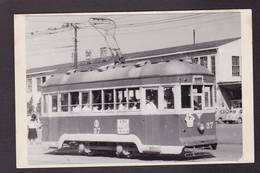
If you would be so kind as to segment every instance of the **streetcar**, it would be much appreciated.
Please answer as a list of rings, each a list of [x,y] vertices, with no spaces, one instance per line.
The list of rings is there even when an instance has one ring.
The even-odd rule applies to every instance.
[[[181,60],[170,60],[158,62],[152,62],[148,60],[142,62],[119,64],[113,64],[102,67],[95,70],[83,71],[71,71],[65,74],[57,74],[48,79],[42,88],[42,115],[41,120],[43,124],[43,141],[57,141],[59,149],[68,146],[73,145],[77,147],[79,152],[88,155],[92,155],[99,151],[113,152],[118,156],[130,157],[136,154],[144,154],[181,155],[199,149],[217,149],[217,144],[214,101],[214,75],[202,66]]]

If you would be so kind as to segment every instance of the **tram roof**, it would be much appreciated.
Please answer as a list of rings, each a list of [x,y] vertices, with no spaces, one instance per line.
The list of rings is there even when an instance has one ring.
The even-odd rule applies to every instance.
[[[150,61],[145,61],[134,64],[126,64],[106,66],[103,67],[98,70],[82,72],[74,72],[63,74],[57,74],[53,76],[47,80],[43,87],[62,85],[70,84],[87,83],[106,81],[118,80],[143,78],[168,76],[185,75],[191,74],[202,75],[214,75],[205,68],[200,65],[194,64],[184,61],[176,60],[172,60],[172,61],[156,63],[157,64],[151,64]]]

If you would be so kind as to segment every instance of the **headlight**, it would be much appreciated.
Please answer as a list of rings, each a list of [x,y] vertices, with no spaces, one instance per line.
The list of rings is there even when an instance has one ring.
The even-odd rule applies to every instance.
[[[200,134],[203,134],[205,130],[205,125],[204,124],[199,122],[197,125],[197,128]]]

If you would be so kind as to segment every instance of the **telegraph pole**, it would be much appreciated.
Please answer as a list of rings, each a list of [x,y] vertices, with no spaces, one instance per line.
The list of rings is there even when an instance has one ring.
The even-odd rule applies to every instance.
[[[71,26],[74,30],[74,66],[73,64],[74,69],[78,69],[78,41],[77,36],[78,28],[77,24],[72,23],[70,24]]]
[[[194,28],[193,30],[193,44],[197,43],[196,42],[196,32]]]

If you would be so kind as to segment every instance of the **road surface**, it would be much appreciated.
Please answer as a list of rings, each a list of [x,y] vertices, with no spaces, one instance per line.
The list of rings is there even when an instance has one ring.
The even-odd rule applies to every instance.
[[[167,164],[183,162],[191,162],[218,161],[235,161],[240,159],[242,155],[242,131],[241,124],[218,124],[217,127],[217,134],[219,143],[217,149],[218,150],[209,150],[209,152],[205,152],[206,155],[204,156],[192,158],[181,158],[170,156],[139,156],[132,159],[120,158],[115,157],[115,155],[111,154],[101,153],[94,156],[85,156],[78,154],[76,149],[57,150],[57,149],[51,147],[51,144],[44,142],[40,144],[32,145],[28,145],[28,163],[31,165],[56,165],[67,164],[65,165],[74,164],[87,164],[91,166],[94,165],[101,165],[130,164]]]

